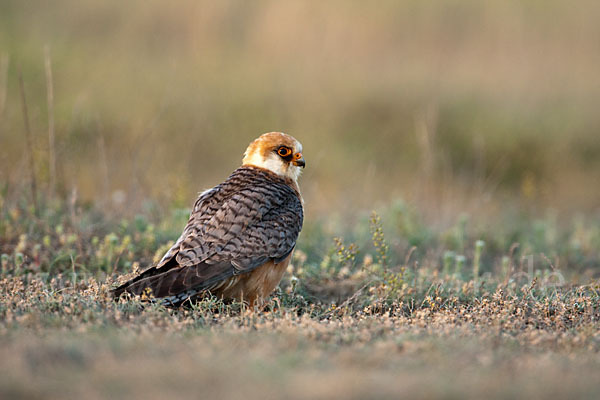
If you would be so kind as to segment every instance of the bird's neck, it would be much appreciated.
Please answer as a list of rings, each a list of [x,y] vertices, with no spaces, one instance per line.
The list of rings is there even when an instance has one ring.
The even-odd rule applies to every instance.
[[[244,164],[241,168],[247,168],[257,170],[262,172],[270,176],[273,180],[281,181],[291,187],[296,193],[302,202],[304,202],[302,197],[300,191],[297,179],[293,179],[288,176],[283,176],[276,173],[266,168],[254,165],[248,164]]]

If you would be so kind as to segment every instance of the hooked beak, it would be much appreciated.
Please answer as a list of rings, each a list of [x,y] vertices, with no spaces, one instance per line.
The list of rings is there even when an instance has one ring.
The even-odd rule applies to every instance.
[[[305,161],[303,157],[302,153],[296,153],[294,156],[294,160],[292,161],[295,166],[299,166],[303,168],[305,167]]]

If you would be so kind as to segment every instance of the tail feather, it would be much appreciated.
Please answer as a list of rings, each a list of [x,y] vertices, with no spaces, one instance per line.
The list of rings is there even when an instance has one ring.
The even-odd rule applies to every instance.
[[[169,269],[164,270],[166,266],[159,268],[153,267],[145,271],[111,291],[112,295],[117,298],[122,294],[127,292],[133,295],[148,295],[148,297],[158,299],[165,299],[166,303],[175,304],[174,299],[179,303],[203,291],[210,290],[224,280],[232,276],[234,272],[234,268],[230,262],[223,262],[223,263],[208,265],[204,263],[192,266],[182,267],[176,264]]]

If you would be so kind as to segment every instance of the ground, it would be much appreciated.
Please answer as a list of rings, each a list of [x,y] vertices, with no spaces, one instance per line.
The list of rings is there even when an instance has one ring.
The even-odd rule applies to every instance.
[[[310,2],[147,1],[3,0],[0,21],[0,398],[160,398],[171,397],[260,398],[600,398],[600,140],[600,51],[600,1],[562,1],[384,1],[377,4],[344,1]],[[288,132],[302,142],[307,165],[299,183],[305,203],[305,221],[290,267],[263,310],[207,299],[183,309],[168,309],[133,298],[110,299],[109,289],[159,259],[183,230],[197,194],[223,181],[240,164],[245,146],[262,133],[275,130]]]
[[[486,243],[475,240],[472,258],[445,253],[438,261],[413,249],[404,261],[396,264],[380,216],[372,213],[367,231],[372,243],[346,243],[340,238],[331,240],[327,254],[309,254],[315,248],[307,241],[300,244],[292,267],[271,299],[262,309],[249,309],[243,304],[226,304],[212,297],[184,308],[172,309],[133,298],[111,299],[108,290],[138,267],[133,259],[148,259],[169,244],[169,223],[148,224],[138,215],[131,224],[98,215],[90,232],[64,221],[64,226],[49,225],[25,210],[6,213],[3,227],[3,276],[0,282],[0,398],[158,398],[184,396],[227,398],[454,398],[595,398],[600,391],[600,323],[600,285],[583,270],[576,274],[562,271],[564,283],[552,278],[548,270],[532,271],[532,277],[505,273],[483,262]],[[85,227],[92,218],[91,211],[81,211]],[[93,239],[105,229],[105,239]],[[593,263],[594,252],[583,257]],[[416,256],[422,263],[407,261]]]

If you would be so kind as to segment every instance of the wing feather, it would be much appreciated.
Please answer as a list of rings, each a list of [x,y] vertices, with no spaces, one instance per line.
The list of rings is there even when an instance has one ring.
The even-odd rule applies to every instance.
[[[151,288],[155,297],[175,296],[193,289],[197,291],[209,290],[231,276],[248,272],[270,260],[279,262],[287,257],[295,246],[303,221],[303,209],[299,194],[282,179],[269,172],[249,167],[242,167],[235,171],[226,181],[201,195],[197,200],[188,222],[181,236],[156,266],[150,268],[135,278],[115,290],[116,296],[125,291],[140,293],[147,287]]]

